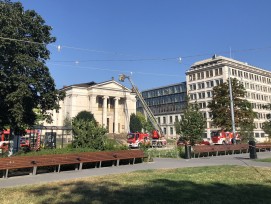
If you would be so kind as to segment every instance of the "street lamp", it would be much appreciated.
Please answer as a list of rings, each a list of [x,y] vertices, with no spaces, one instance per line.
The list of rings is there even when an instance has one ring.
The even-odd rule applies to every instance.
[[[230,73],[230,67],[228,67],[228,72],[229,86],[230,102],[231,115],[232,123],[233,139],[233,144],[237,143],[236,142],[236,134],[235,125],[234,110],[233,96],[232,91],[232,87]]]

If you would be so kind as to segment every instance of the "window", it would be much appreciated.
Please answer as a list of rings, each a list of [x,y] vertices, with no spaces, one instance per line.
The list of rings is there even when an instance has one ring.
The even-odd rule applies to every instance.
[[[215,69],[215,76],[216,76],[220,75],[217,73],[219,72],[218,69]]]
[[[164,128],[163,131],[163,132],[166,136],[167,133],[166,128]]]
[[[172,116],[170,116],[170,123],[173,123]]]
[[[176,122],[180,121],[178,120],[178,116],[175,116],[175,122]]]
[[[223,73],[222,68],[219,68],[219,75],[222,75]]]
[[[170,135],[173,135],[173,127],[170,127]]]
[[[166,117],[163,117],[163,123],[166,124]]]
[[[211,88],[212,87],[214,86],[214,82],[212,81],[210,81]]]

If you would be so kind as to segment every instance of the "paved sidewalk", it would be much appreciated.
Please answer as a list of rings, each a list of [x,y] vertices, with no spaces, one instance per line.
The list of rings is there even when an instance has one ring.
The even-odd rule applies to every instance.
[[[271,163],[265,162],[257,162],[249,159],[249,154],[237,154],[233,155],[230,155],[213,157],[195,158],[187,160],[185,159],[178,159],[156,158],[155,157],[154,162],[136,164],[134,165],[125,165],[117,167],[107,167],[92,169],[84,169],[80,171],[66,171],[58,173],[47,173],[35,175],[36,176],[30,175],[22,176],[7,178],[9,179],[0,178],[0,188],[12,187],[33,184],[38,184],[57,181],[62,181],[72,179],[82,178],[94,176],[99,176],[113,174],[118,174],[136,171],[139,170],[157,169],[174,168],[194,167],[205,166],[228,165],[234,165],[262,167],[267,167],[271,168]],[[257,154],[259,159],[271,157],[271,152],[262,152]]]

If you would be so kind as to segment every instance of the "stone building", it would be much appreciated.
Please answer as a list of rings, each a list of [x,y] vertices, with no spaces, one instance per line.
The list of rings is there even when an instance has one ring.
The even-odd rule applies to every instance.
[[[210,138],[210,132],[216,129],[213,124],[211,118],[211,113],[207,106],[212,99],[212,93],[213,87],[227,81],[229,77],[236,78],[242,82],[247,91],[246,98],[253,106],[253,111],[257,112],[258,118],[254,120],[256,129],[254,129],[254,137],[259,141],[266,141],[267,136],[262,129],[262,124],[267,120],[267,116],[271,112],[262,108],[263,106],[271,102],[271,72],[233,59],[215,55],[211,58],[194,63],[186,73],[187,93],[192,103],[197,101],[204,116],[207,120],[207,125],[206,134],[207,138]]]
[[[93,82],[77,84],[72,85],[63,87],[62,90],[66,92],[66,96],[64,100],[59,103],[61,108],[57,114],[54,110],[53,117],[53,123],[46,125],[57,126],[63,126],[64,119],[68,117],[71,118],[75,117],[79,112],[83,111],[87,111],[91,112],[94,116],[97,122],[107,128],[109,133],[127,133],[129,130],[129,121],[131,113],[136,113],[136,94],[129,89],[112,79],[108,81],[97,83]]]

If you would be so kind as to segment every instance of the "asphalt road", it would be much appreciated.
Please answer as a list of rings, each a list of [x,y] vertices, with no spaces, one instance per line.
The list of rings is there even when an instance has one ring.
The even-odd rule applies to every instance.
[[[6,179],[4,178],[0,178],[0,188],[3,188],[19,186],[34,184],[39,184],[51,182],[68,180],[73,179],[89,177],[94,176],[100,176],[112,174],[118,174],[131,172],[139,170],[158,169],[182,168],[187,167],[211,166],[222,165],[233,165],[248,166],[263,167],[267,167],[271,168],[271,163],[265,162],[259,162],[249,159],[249,154],[239,154],[222,156],[212,157],[195,158],[187,160],[185,159],[175,159],[159,158],[155,158],[153,162],[145,163],[141,163],[133,165],[124,165],[117,167],[107,167],[91,169],[84,169],[80,171],[65,171],[58,173],[46,173],[35,175],[36,176],[31,175],[12,177]],[[267,158],[271,158],[271,152],[263,152],[257,153],[258,159]]]

